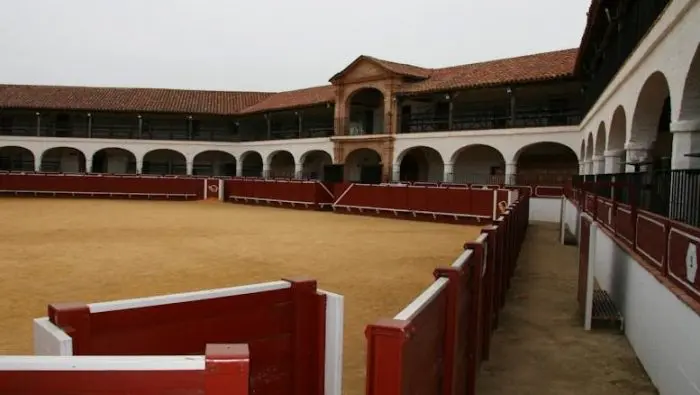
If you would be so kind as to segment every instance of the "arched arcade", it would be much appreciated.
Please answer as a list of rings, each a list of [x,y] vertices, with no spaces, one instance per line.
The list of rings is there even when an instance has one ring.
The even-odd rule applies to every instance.
[[[92,172],[97,173],[126,174],[133,174],[137,173],[137,169],[136,156],[131,152],[125,149],[119,148],[104,148],[95,152],[92,157]]]
[[[183,153],[168,149],[157,149],[144,154],[142,173],[144,174],[161,175],[187,175],[187,163],[186,158]]]
[[[82,173],[91,170],[86,168],[86,158],[83,152],[73,147],[56,147],[45,150],[41,156],[41,161],[40,170],[46,172],[78,173]]]
[[[399,155],[399,159],[393,172],[398,172],[398,181],[423,182],[439,182],[443,181],[444,173],[444,162],[440,153],[433,148],[425,146],[411,147]]]
[[[35,171],[35,158],[33,153],[29,149],[18,146],[4,146],[0,148],[0,171]]]

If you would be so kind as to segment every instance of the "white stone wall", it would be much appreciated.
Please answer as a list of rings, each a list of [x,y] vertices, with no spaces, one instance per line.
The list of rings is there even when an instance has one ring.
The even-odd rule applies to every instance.
[[[608,292],[623,316],[625,334],[652,381],[662,395],[697,394],[700,381],[700,344],[696,337],[700,330],[700,316],[662,284],[633,258],[615,243],[595,222],[591,227],[590,241],[595,244],[594,252],[588,262],[594,266],[593,273],[600,287]]]
[[[559,126],[557,127],[544,127],[513,129],[481,130],[421,133],[401,134],[396,135],[394,151],[394,174],[396,179],[398,165],[407,151],[416,147],[424,146],[435,149],[444,165],[445,181],[453,181],[446,176],[450,175],[458,182],[461,176],[471,176],[481,174],[488,174],[491,166],[504,166],[505,174],[514,174],[517,170],[517,163],[519,155],[526,148],[541,142],[551,142],[560,144],[571,149],[572,154],[579,157],[580,144],[578,126]],[[495,152],[484,152],[483,147],[473,151],[469,147],[484,146],[493,148]],[[460,158],[461,151],[466,153]]]
[[[474,145],[487,145],[494,148],[500,152],[507,164],[517,162],[518,155],[525,147],[542,142],[552,142],[559,143],[570,148],[574,153],[578,153],[580,145],[578,126],[561,126],[559,127],[548,127],[530,128],[440,132],[401,134],[396,135],[394,152],[395,164],[406,150],[419,146],[428,146],[439,152],[444,163],[453,163],[457,155],[463,148]]]

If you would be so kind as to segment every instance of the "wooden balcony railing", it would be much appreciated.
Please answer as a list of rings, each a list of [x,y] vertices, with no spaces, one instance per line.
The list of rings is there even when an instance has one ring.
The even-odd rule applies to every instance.
[[[515,116],[511,116],[505,111],[458,112],[453,114],[450,120],[450,115],[422,114],[414,114],[409,117],[399,117],[400,133],[415,133],[445,131],[499,129],[556,126],[570,126],[579,124],[582,117],[580,110],[576,109],[555,110],[539,109],[534,110],[526,109],[516,110]]]

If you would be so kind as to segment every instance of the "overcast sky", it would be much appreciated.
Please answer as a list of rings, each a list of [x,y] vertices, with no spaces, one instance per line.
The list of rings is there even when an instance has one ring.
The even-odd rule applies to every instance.
[[[590,0],[250,0],[0,0],[0,83],[68,85],[156,87],[190,89],[279,91],[326,84],[329,78],[361,54],[427,67],[442,67],[579,46]]]

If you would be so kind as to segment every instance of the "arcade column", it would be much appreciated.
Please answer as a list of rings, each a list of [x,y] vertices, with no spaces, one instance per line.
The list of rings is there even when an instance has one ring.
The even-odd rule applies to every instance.
[[[504,183],[507,185],[515,185],[517,184],[516,180],[517,170],[517,163],[507,163],[505,169],[505,178]]]
[[[592,159],[592,174],[604,174],[605,172],[605,157],[603,156],[594,156]]]
[[[624,172],[625,150],[619,149],[621,150],[608,150],[604,152],[604,165],[606,174],[619,173]]]
[[[592,166],[593,166],[592,160],[588,159],[587,159],[583,161],[583,173],[581,174],[588,175],[593,174],[592,170]]]
[[[454,167],[453,163],[444,163],[443,182],[454,182]]]
[[[650,153],[651,143],[643,142],[629,142],[625,144],[626,154],[626,162],[631,163],[638,163],[647,162],[650,158]],[[635,166],[627,165],[626,168],[626,172],[631,173],[635,172]],[[646,166],[641,166],[639,170],[643,171],[648,167]]]
[[[700,153],[700,118],[694,120],[680,121],[671,123],[671,132],[673,136],[671,165],[673,170],[680,169],[700,169]]]
[[[391,181],[394,182],[399,182],[400,180],[400,164],[398,163],[393,163],[392,168],[392,174]]]

